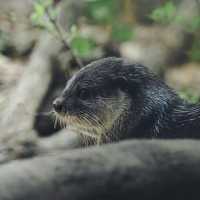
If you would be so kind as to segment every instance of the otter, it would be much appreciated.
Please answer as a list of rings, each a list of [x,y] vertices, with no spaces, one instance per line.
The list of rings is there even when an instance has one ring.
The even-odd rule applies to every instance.
[[[191,104],[180,98],[174,90],[169,87],[157,76],[148,70],[148,68],[140,64],[135,63],[131,63],[121,58],[110,57],[95,61],[83,68],[75,74],[72,77],[67,83],[61,95],[52,103],[57,117],[68,127],[90,138],[95,138],[97,142],[104,143],[112,142],[130,138],[200,138],[200,106]]]

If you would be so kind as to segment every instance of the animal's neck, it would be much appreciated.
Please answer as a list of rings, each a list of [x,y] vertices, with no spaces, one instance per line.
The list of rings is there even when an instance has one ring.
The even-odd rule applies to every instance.
[[[155,102],[152,100],[156,98],[148,98],[147,102],[145,101],[138,106],[140,104],[136,103],[135,105],[129,104],[126,111],[122,112],[123,113],[115,122],[112,128],[106,135],[107,136],[103,142],[111,142],[120,140],[128,138],[200,138],[200,105],[194,105],[188,104],[183,101],[176,96],[169,96],[168,99],[164,98],[160,98]],[[151,106],[148,104],[151,99]],[[142,100],[140,97],[139,99],[141,102]],[[141,109],[143,111],[141,114]]]
[[[183,138],[200,138],[200,105],[191,105],[183,103],[182,105],[179,105],[173,109],[173,111],[171,114],[169,119],[168,120],[170,123],[167,124],[171,124],[172,128],[170,128],[171,133],[167,133],[172,137]]]
[[[107,130],[106,134],[103,135],[102,139],[103,143],[105,143],[117,141],[127,138],[129,128],[130,124],[128,124],[133,122],[129,119],[131,119],[129,115],[130,103],[128,99],[124,99],[124,102],[119,105],[119,107],[115,114],[115,115],[116,116],[109,120],[112,121],[112,126]]]
[[[137,127],[132,127],[132,130],[128,133],[134,138],[200,138],[200,105],[194,105],[188,104],[179,99],[171,102],[165,105],[161,104],[157,104],[151,112],[144,114],[141,119],[139,119]]]

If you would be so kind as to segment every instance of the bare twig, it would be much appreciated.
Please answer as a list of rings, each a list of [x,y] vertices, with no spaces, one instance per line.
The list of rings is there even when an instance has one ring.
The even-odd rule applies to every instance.
[[[58,34],[65,48],[70,51],[71,54],[73,59],[75,60],[79,68],[82,68],[83,67],[83,63],[82,62],[74,53],[71,47],[66,39],[65,34],[66,34],[63,30],[63,29],[60,25],[57,20],[52,17],[50,13],[48,8],[46,8],[46,13],[49,20],[54,26],[56,31]]]

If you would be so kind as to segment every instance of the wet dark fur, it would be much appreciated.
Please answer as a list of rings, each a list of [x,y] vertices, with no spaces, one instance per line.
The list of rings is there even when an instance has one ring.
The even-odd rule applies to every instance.
[[[72,113],[78,115],[79,105],[75,103],[79,100],[79,94],[83,88],[87,88],[88,95],[91,95],[89,91],[96,96],[102,96],[105,92],[105,96],[109,96],[116,95],[117,91],[120,91],[125,94],[128,100],[127,109],[125,113],[115,122],[116,124],[108,131],[107,135],[110,140],[117,140],[129,138],[200,138],[200,105],[192,105],[179,98],[178,95],[153,73],[149,72],[147,68],[139,64],[135,64],[129,63],[120,58],[105,58],[92,63],[90,65],[78,72],[70,86],[66,87],[61,96],[63,107],[62,111]],[[96,106],[94,101],[92,107]]]

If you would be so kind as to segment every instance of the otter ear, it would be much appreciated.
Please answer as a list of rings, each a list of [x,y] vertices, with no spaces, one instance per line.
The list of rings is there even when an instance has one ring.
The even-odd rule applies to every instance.
[[[117,76],[113,78],[113,85],[120,89],[124,91],[126,91],[130,88],[129,83],[129,82],[126,77],[122,76]]]
[[[144,70],[142,66],[138,64],[134,64],[123,60],[119,65],[115,66],[115,69],[113,74],[112,79],[115,85],[119,88],[123,90],[134,92],[136,88],[140,87],[143,83],[143,75],[142,75]]]
[[[113,78],[113,84],[123,91],[131,93],[133,92],[142,85],[141,79],[136,77],[132,72],[131,74],[131,70],[126,71],[128,72],[118,74],[118,75]]]

